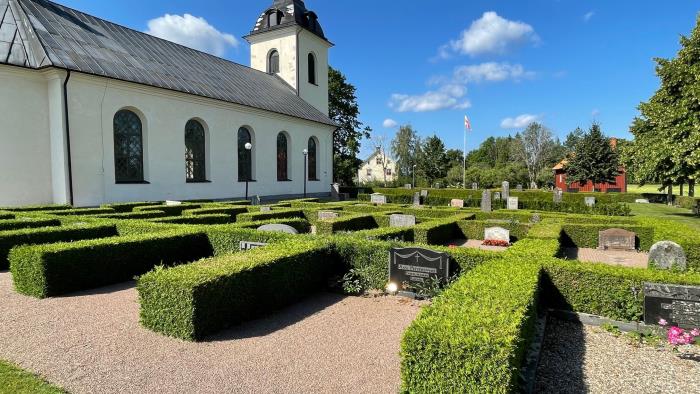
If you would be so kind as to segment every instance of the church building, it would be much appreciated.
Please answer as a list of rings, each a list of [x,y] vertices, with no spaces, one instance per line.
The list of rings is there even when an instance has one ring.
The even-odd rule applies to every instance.
[[[302,0],[277,0],[259,16],[246,40],[251,44],[250,68],[88,15],[48,0],[0,0],[0,206],[56,203],[87,207],[112,202],[244,198],[248,187],[250,196],[285,197],[329,194],[333,173],[332,143],[336,125],[328,116],[328,53],[332,45],[325,36],[316,14],[308,10]]]

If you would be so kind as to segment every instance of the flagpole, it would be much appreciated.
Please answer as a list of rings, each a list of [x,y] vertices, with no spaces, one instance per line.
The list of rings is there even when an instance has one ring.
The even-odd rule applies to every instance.
[[[463,188],[466,189],[466,149],[467,129],[467,125],[465,122],[464,135],[463,156]]]

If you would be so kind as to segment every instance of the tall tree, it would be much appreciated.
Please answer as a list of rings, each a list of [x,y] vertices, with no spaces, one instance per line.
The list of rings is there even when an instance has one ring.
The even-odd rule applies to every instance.
[[[417,170],[425,177],[429,185],[432,185],[435,181],[443,178],[447,175],[448,167],[448,160],[443,141],[435,135],[425,140],[421,147],[419,157]]]
[[[413,167],[416,163],[417,158],[416,156],[419,139],[417,133],[412,127],[411,125],[403,125],[399,130],[391,143],[391,151],[397,163],[397,166],[401,176],[410,177],[413,175]]]
[[[619,160],[618,155],[611,145],[610,141],[602,132],[599,124],[593,124],[588,132],[584,134],[575,147],[575,151],[571,156],[566,167],[567,175],[567,179],[570,184],[578,182],[584,184],[591,180],[594,185],[594,192],[596,183],[614,183],[616,177],[619,173]]]
[[[651,99],[639,106],[640,115],[633,122],[630,130],[636,140],[624,150],[625,161],[631,163],[635,171],[635,177],[643,183],[650,182],[659,182],[667,186],[677,183],[690,182],[689,192],[693,194],[695,181],[700,174],[700,16],[698,16],[696,25],[689,37],[682,36],[680,40],[681,48],[675,59],[656,59],[657,65],[656,72],[661,81],[661,86]]]
[[[578,127],[571,132],[567,134],[565,141],[563,145],[567,149],[567,153],[571,153],[574,152],[575,148],[578,143],[582,138],[585,133],[580,127]]]
[[[361,163],[357,156],[360,150],[360,139],[365,138],[370,138],[371,129],[363,125],[359,118],[360,112],[357,100],[355,86],[349,83],[344,75],[336,69],[329,67],[329,117],[340,126],[334,134],[333,139],[334,179],[338,183],[350,185]]]
[[[536,183],[543,169],[550,150],[553,144],[552,133],[540,123],[534,122],[529,125],[523,132],[516,137],[516,154],[525,165],[528,171],[528,178],[530,183]]]

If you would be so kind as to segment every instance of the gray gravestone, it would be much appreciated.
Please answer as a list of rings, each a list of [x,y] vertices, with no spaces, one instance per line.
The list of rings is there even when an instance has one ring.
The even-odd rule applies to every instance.
[[[410,190],[413,188],[412,185],[413,184],[405,184],[404,187],[405,189]]]
[[[536,213],[535,214],[534,213],[530,219],[530,222],[534,224],[540,223],[541,222],[541,218],[540,214]]]
[[[452,199],[450,205],[451,207],[456,208],[464,208],[464,200],[458,199]]]
[[[522,192],[523,190],[523,186],[522,184],[518,184],[516,187],[516,189],[518,192]]]
[[[419,192],[415,192],[413,198],[413,205],[416,206],[420,206],[421,204],[421,197]]]
[[[585,202],[586,206],[591,207],[595,206],[596,200],[596,198],[594,197],[585,197]]]
[[[684,329],[691,329],[700,327],[700,287],[653,283],[644,283],[644,323],[652,325],[657,325],[661,319],[666,320],[669,326],[677,326]]]
[[[563,198],[563,190],[559,189],[557,189],[554,191],[554,195],[553,200],[555,204],[558,204],[562,202]]]
[[[428,196],[428,190],[421,190],[421,197],[423,198],[427,198]]]
[[[484,240],[491,241],[499,241],[510,242],[510,231],[501,227],[491,227],[485,229]]]
[[[261,205],[261,200],[259,196],[258,195],[254,195],[252,201],[252,205],[259,206],[257,205]]]
[[[341,201],[340,192],[340,184],[336,183],[335,183],[331,185],[331,194],[332,200],[337,201]]]
[[[390,216],[390,227],[396,227],[400,228],[407,227],[412,227],[416,225],[416,216],[411,215],[394,214]]]
[[[519,208],[519,198],[517,197],[509,197],[507,203],[507,209],[510,210],[518,210]]]
[[[321,220],[334,220],[338,218],[339,216],[340,215],[336,212],[328,211],[319,211],[318,214],[318,219]]]
[[[493,196],[493,199],[497,201],[501,200],[501,193],[499,192],[495,192]]]
[[[371,195],[371,203],[380,205],[385,204],[387,203],[386,196],[378,193],[375,193]]]
[[[478,190],[478,183],[472,183],[472,190]]]
[[[241,251],[246,251],[269,245],[266,243],[255,242],[249,241],[240,241],[240,245],[239,246]]]
[[[633,232],[617,228],[600,231],[599,234],[598,249],[603,250],[611,250],[634,251],[636,248],[636,234]]]
[[[486,190],[482,193],[481,204],[481,210],[484,212],[490,212],[492,211],[491,198],[491,194],[490,190]]]
[[[649,252],[649,266],[651,266],[662,269],[669,269],[674,268],[685,271],[687,267],[687,257],[682,247],[676,243],[669,241],[661,241],[652,246]]]
[[[271,207],[267,206],[261,206],[260,208],[260,212],[270,212],[272,211]]]
[[[295,228],[288,225],[280,224],[266,224],[268,225],[264,225],[257,228],[258,231],[275,232],[279,232],[291,234],[299,234],[299,233]]]
[[[509,183],[508,181],[504,181],[503,183],[502,181],[501,194],[501,198],[505,200],[506,200],[509,198],[510,194],[510,188]]]

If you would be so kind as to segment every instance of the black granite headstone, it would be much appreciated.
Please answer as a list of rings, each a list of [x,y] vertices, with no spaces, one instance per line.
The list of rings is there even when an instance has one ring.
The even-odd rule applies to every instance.
[[[651,283],[644,283],[644,322],[647,324],[658,324],[659,320],[663,319],[667,321],[669,325],[689,329],[700,327],[700,287]]]
[[[443,283],[447,283],[450,275],[450,260],[448,254],[420,248],[392,248],[390,253],[389,272],[390,282],[396,284],[400,292],[411,292],[427,280],[432,279],[437,279]]]

